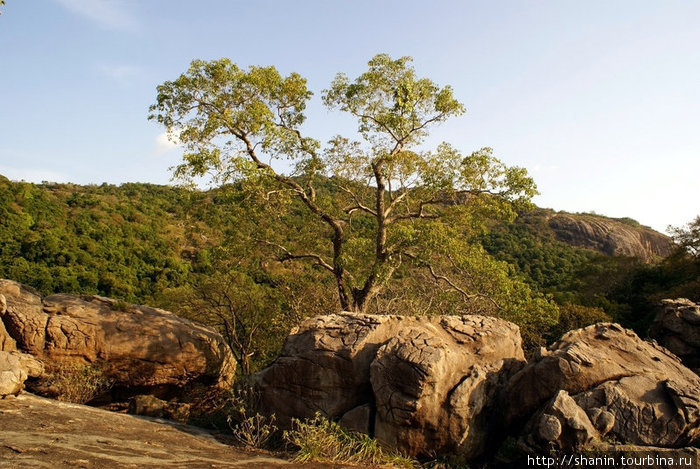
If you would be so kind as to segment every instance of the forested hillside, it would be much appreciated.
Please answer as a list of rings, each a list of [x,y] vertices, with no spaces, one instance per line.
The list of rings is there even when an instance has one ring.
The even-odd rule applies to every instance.
[[[220,328],[246,372],[261,365],[275,353],[281,340],[295,322],[304,317],[340,309],[332,277],[311,263],[287,258],[278,246],[320,242],[307,213],[290,203],[283,209],[263,203],[238,186],[202,192],[178,187],[137,184],[88,186],[16,182],[0,179],[0,276],[33,286],[45,294],[64,292],[105,295],[126,301],[161,306]],[[644,332],[656,301],[667,296],[685,296],[698,301],[698,259],[678,251],[662,262],[644,263],[632,258],[606,256],[593,250],[573,247],[557,239],[534,212],[526,212],[513,222],[471,227],[473,240],[464,256],[469,263],[469,277],[458,290],[428,271],[405,267],[369,308],[370,312],[411,314],[415,315],[472,312],[493,314],[519,322],[530,345],[547,342],[568,328],[612,318]],[[318,184],[317,190],[331,201],[336,196],[329,185]]]

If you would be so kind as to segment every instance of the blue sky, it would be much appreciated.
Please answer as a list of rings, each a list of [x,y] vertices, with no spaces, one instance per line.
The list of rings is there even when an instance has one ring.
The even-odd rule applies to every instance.
[[[315,95],[308,112],[307,134],[323,141],[338,133],[352,136],[354,123],[323,108],[319,97],[338,71],[353,77],[365,70],[367,60],[379,52],[412,56],[418,73],[442,85],[451,84],[468,113],[433,130],[429,144],[448,141],[467,154],[487,145],[507,163],[526,167],[542,192],[535,200],[538,205],[573,212],[594,212],[615,217],[632,217],[663,232],[668,224],[682,225],[700,214],[700,3],[672,0],[537,0],[427,1],[235,0],[7,0],[0,21],[0,174],[15,180],[87,183],[170,182],[170,167],[178,162],[181,153],[163,138],[162,129],[147,120],[147,107],[155,101],[156,86],[183,73],[192,59],[229,57],[240,65],[275,65],[284,75],[294,70],[307,78]]]

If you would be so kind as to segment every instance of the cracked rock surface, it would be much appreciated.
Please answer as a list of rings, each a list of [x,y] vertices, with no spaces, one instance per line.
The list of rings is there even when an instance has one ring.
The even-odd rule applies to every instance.
[[[144,306],[130,305],[104,297],[57,294],[42,299],[37,291],[9,280],[0,280],[0,294],[5,300],[2,304],[0,342],[10,350],[14,348],[29,353],[49,366],[98,364],[115,387],[151,389],[181,389],[197,383],[224,388],[232,385],[235,369],[235,362],[223,338],[213,330],[178,317],[166,311]],[[43,384],[41,376],[32,385],[41,390]],[[2,339],[4,331],[11,340]]]
[[[276,468],[337,469],[347,466],[337,464],[296,464],[264,452],[247,452],[233,446],[220,435],[216,435],[202,429],[170,421],[125,415],[85,406],[42,398],[24,392],[16,398],[0,400],[0,468],[93,469],[121,468],[140,469],[144,468],[233,469],[272,469]]]
[[[352,420],[354,428],[366,428],[381,441],[414,456],[452,452],[469,459],[483,452],[490,424],[488,415],[496,390],[510,374],[524,363],[519,330],[514,324],[495,318],[479,316],[445,316],[425,318],[342,313],[309,319],[290,335],[278,360],[258,375],[263,402],[269,412],[275,412],[282,425],[292,418],[311,418],[317,411],[332,419]],[[358,422],[357,416],[366,416],[368,423]]]
[[[687,367],[693,370],[696,374],[700,375],[700,306],[686,298],[662,300],[661,310],[657,314],[649,332],[650,336],[655,339],[662,345],[678,356]]]
[[[566,450],[579,450],[603,438],[626,444],[671,447],[698,446],[700,442],[700,378],[681,364],[679,359],[662,347],[641,340],[634,333],[615,324],[598,324],[568,333],[534,359],[511,379],[504,392],[507,424],[514,428],[525,419],[530,419],[520,437],[529,447],[541,450],[553,446]],[[548,418],[542,415],[564,415],[551,410],[555,403],[560,403],[567,401],[568,414],[576,416],[577,427],[586,429],[586,439],[575,438],[576,432],[565,430],[549,441],[545,438],[532,438],[538,434],[534,429],[547,427]],[[559,418],[561,425],[566,427],[567,418]],[[553,435],[557,432],[542,431],[542,435]]]

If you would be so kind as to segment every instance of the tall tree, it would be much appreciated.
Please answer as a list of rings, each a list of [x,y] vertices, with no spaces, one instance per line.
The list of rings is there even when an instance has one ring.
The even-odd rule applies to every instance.
[[[365,312],[371,300],[383,290],[403,263],[425,268],[433,279],[456,290],[467,299],[487,296],[475,282],[465,284],[446,274],[448,270],[469,279],[467,254],[485,255],[459,242],[470,228],[484,223],[485,217],[513,218],[513,204],[526,203],[536,192],[534,183],[523,168],[505,166],[486,147],[465,157],[446,142],[429,151],[422,146],[432,127],[464,112],[449,86],[440,87],[427,78],[417,78],[409,57],[394,59],[381,53],[370,60],[368,70],[352,81],[340,73],[323,94],[325,106],[351,114],[357,119],[359,141],[336,135],[323,150],[319,141],[303,135],[304,110],[311,95],[304,78],[294,72],[285,78],[273,67],[251,67],[244,71],[229,60],[193,61],[187,73],[158,87],[157,102],[151,106],[149,118],[163,124],[171,136],[188,149],[174,175],[186,180],[211,174],[217,183],[241,181],[270,201],[297,200],[318,223],[297,227],[300,233],[311,228],[326,244],[310,241],[307,250],[294,250],[281,240],[259,239],[278,250],[283,260],[306,259],[333,275],[342,309]],[[343,195],[344,205],[337,204],[338,198],[324,196],[320,186]],[[286,175],[276,160],[289,159],[294,169]]]

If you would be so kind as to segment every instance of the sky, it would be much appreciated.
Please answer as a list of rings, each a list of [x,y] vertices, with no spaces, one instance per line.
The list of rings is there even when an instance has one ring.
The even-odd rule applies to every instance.
[[[166,139],[162,128],[147,119],[148,107],[155,102],[157,85],[184,73],[193,59],[231,58],[238,66],[273,65],[282,73],[299,72],[315,94],[308,108],[305,133],[324,142],[337,134],[355,137],[356,123],[323,107],[320,97],[338,71],[353,78],[366,70],[367,61],[378,53],[413,57],[417,74],[451,87],[468,112],[432,130],[428,145],[446,141],[467,154],[487,146],[506,164],[526,167],[542,194],[533,199],[539,206],[572,212],[592,212],[613,217],[629,217],[663,232],[669,225],[682,226],[700,213],[700,2],[673,0],[484,0],[478,1],[340,0],[189,0],[7,0],[0,16],[0,174],[14,180],[64,182],[87,184],[138,182],[171,184],[171,167],[179,162],[183,151]]]

